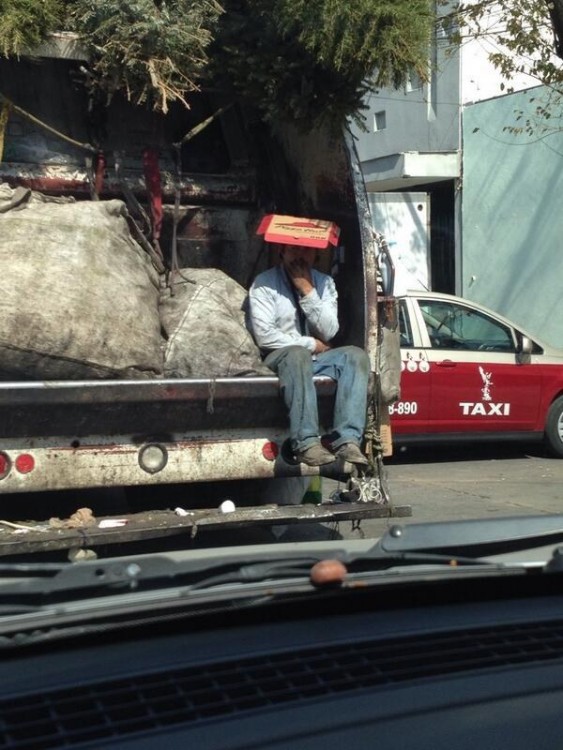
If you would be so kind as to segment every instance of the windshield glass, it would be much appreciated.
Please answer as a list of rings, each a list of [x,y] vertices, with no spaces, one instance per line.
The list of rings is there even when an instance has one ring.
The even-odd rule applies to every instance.
[[[185,750],[332,750],[336,748],[391,750],[559,750],[563,731],[563,382],[561,158],[563,154],[563,1],[505,0],[466,3],[447,0],[134,0],[20,0],[0,4],[0,750]]]
[[[2,287],[0,335],[0,563],[61,565],[154,553],[197,554],[235,549],[252,562],[255,547],[298,542],[309,566],[309,546],[321,541],[374,545],[390,530],[425,523],[558,515],[563,467],[563,339],[558,325],[560,212],[542,206],[550,220],[524,218],[554,167],[538,143],[513,132],[518,148],[502,148],[506,111],[525,107],[517,90],[513,108],[501,97],[457,90],[462,52],[456,45],[453,15],[435,25],[436,8],[389,22],[417,30],[408,45],[413,56],[393,70],[370,54],[376,46],[321,21],[331,45],[280,3],[280,16],[254,21],[268,60],[255,59],[237,12],[210,5],[184,20],[175,6],[110,12],[70,13],[66,29],[19,41],[16,31],[0,64],[0,206]],[[139,63],[128,33],[145,38],[154,55]],[[156,49],[163,14],[178,34]],[[374,68],[382,71],[374,101],[365,92]],[[58,42],[35,55],[22,53],[54,35]],[[191,23],[202,29],[199,49],[189,47]],[[496,128],[484,150],[482,124]],[[367,133],[354,117],[366,108]],[[431,78],[423,74],[431,45]],[[529,246],[538,225],[546,235]],[[341,22],[355,24],[346,5]],[[286,44],[286,36],[300,39],[298,49]],[[462,563],[466,553],[447,548]],[[279,576],[278,564],[264,575]],[[92,39],[84,50],[76,40]]]

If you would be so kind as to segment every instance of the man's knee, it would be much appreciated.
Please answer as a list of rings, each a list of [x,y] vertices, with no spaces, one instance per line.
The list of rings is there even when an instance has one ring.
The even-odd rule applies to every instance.
[[[342,348],[343,352],[345,352],[347,361],[351,367],[358,371],[369,372],[370,364],[368,355],[364,350],[356,346],[347,346]]]
[[[272,352],[266,359],[265,363],[277,372],[282,368],[288,368],[294,370],[311,367],[312,357],[311,353],[304,347],[297,345],[292,345]]]
[[[295,345],[290,345],[292,346],[285,347],[283,351],[285,360],[287,361],[300,363],[301,362],[306,363],[310,361],[312,357],[311,352],[303,346]]]

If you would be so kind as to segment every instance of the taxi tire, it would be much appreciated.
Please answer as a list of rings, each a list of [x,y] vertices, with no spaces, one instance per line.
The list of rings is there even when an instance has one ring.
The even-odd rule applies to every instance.
[[[554,455],[563,459],[563,440],[561,436],[561,427],[563,423],[563,396],[559,396],[551,405],[548,411],[545,426],[545,440],[548,450]]]

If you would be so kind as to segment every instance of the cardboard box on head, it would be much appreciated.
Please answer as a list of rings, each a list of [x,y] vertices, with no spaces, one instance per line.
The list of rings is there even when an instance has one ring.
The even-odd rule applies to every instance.
[[[341,229],[333,222],[324,220],[273,214],[268,214],[262,219],[256,233],[260,235],[264,235],[264,239],[268,242],[279,244],[288,244],[323,249],[337,245]]]
[[[333,222],[324,220],[273,214],[267,214],[261,221],[256,232],[257,235],[263,235],[265,240],[276,245],[295,245],[325,250],[337,246],[340,234],[340,228]],[[322,252],[316,265],[321,266],[323,271],[328,272],[331,262],[331,253],[327,253],[325,258]],[[276,263],[278,258],[271,258],[272,262]]]

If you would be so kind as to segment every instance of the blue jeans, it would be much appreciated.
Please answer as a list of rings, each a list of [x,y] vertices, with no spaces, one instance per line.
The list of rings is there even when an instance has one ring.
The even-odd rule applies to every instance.
[[[337,382],[331,445],[335,449],[347,442],[361,443],[366,420],[369,360],[365,352],[356,346],[339,347],[314,356],[303,346],[289,346],[270,352],[264,360],[265,364],[278,375],[284,400],[289,412],[291,446],[294,451],[301,451],[319,441],[319,427],[317,397],[312,375],[328,376]]]

